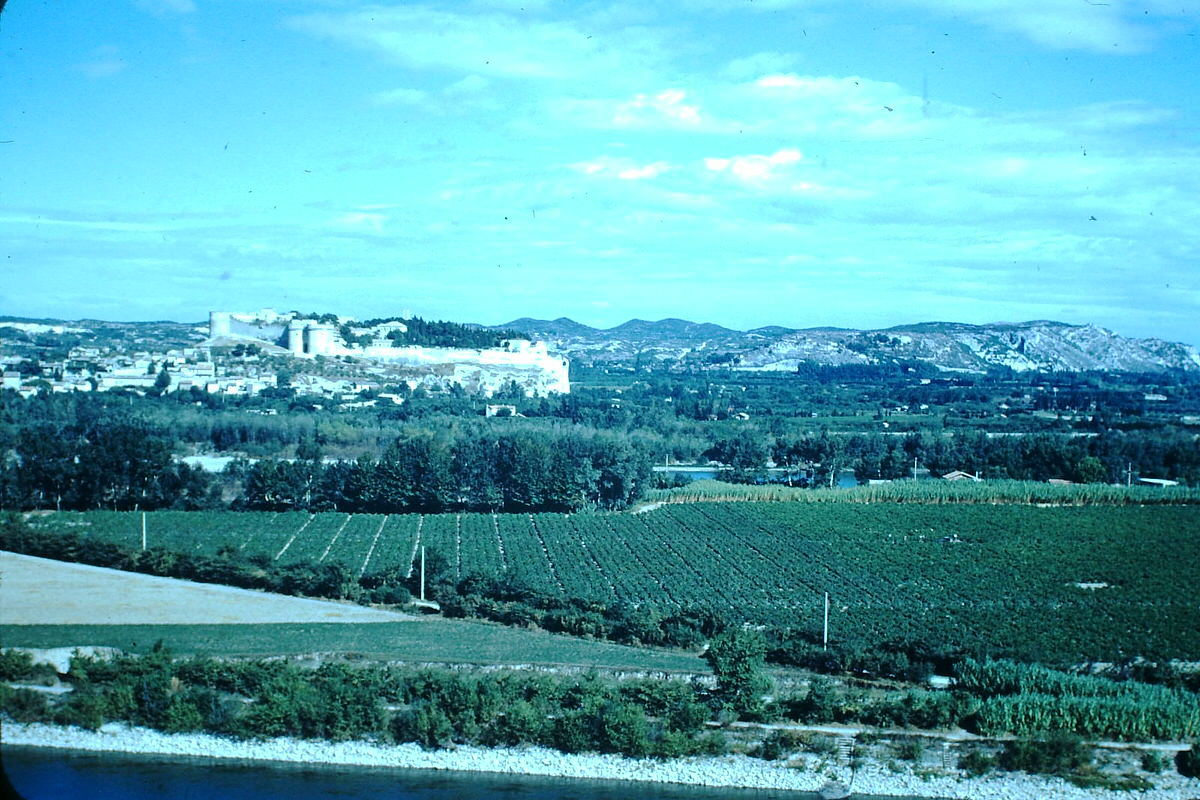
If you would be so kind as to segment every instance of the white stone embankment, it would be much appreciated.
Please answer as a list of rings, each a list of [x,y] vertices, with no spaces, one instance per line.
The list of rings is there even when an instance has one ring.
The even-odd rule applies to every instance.
[[[613,780],[645,781],[720,787],[742,787],[815,792],[833,779],[850,786],[856,794],[950,798],[965,800],[1029,800],[1034,797],[1061,800],[1121,800],[1126,797],[1142,800],[1182,800],[1200,796],[1200,780],[1189,780],[1176,775],[1157,775],[1153,791],[1130,793],[1079,789],[1065,782],[1022,775],[998,775],[980,779],[964,779],[952,776],[924,778],[870,764],[852,774],[846,769],[767,762],[743,756],[678,759],[669,761],[639,760],[598,754],[566,754],[542,748],[484,748],[464,746],[453,750],[426,751],[414,744],[383,745],[366,742],[331,742],[288,739],[244,741],[203,734],[166,734],[148,729],[109,724],[96,731],[40,724],[5,723],[0,730],[0,739],[4,744],[81,750],[253,760],[483,772]]]

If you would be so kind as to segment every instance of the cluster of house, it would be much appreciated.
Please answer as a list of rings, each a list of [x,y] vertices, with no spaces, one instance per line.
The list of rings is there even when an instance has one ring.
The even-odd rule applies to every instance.
[[[96,347],[77,347],[70,351],[67,360],[54,364],[42,363],[42,376],[24,377],[17,369],[5,368],[3,375],[3,388],[14,390],[26,397],[44,390],[56,392],[83,392],[119,389],[151,390],[160,385],[160,375],[165,370],[169,380],[169,389],[187,390],[195,387],[210,393],[243,394],[256,394],[263,389],[275,385],[275,375],[226,375],[225,370],[209,359],[204,351],[194,348],[167,351],[163,353],[140,352],[130,354],[106,352]]]
[[[164,352],[112,352],[96,347],[75,347],[64,361],[51,364],[42,361],[42,375],[34,377],[25,376],[17,368],[19,360],[3,364],[2,388],[29,397],[41,391],[62,392],[83,392],[131,389],[144,392],[160,388],[164,369],[168,379],[167,390],[198,390],[211,394],[234,396],[253,396],[278,384],[274,366],[260,365],[252,358],[227,363],[212,360],[209,350],[202,348],[171,349]],[[354,379],[327,378],[317,375],[295,375],[289,384],[297,394],[314,395],[330,398],[379,389],[379,382]]]

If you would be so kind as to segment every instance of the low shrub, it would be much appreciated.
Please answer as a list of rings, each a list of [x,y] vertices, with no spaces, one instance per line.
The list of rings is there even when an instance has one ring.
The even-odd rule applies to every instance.
[[[802,747],[802,738],[795,732],[777,729],[772,731],[759,746],[754,753],[759,758],[770,761],[774,761],[786,758]]]
[[[925,744],[920,738],[914,737],[908,737],[896,740],[893,744],[894,751],[897,757],[903,760],[912,762],[919,761],[924,754]]]
[[[1062,775],[1077,771],[1091,763],[1092,757],[1091,751],[1078,736],[1057,733],[1045,738],[1008,741],[998,759],[999,766],[1010,771],[1023,771],[1028,773]]]
[[[44,720],[48,714],[47,702],[44,694],[25,688],[13,689],[0,683],[0,709],[12,719],[17,722],[34,722]]]
[[[9,649],[0,651],[0,681],[24,681],[33,674],[33,660],[30,653]]]
[[[1162,772],[1166,767],[1166,761],[1160,754],[1153,752],[1145,752],[1141,754],[1141,767],[1144,771],[1156,774]]]
[[[969,775],[975,777],[985,774],[997,766],[996,758],[979,750],[971,750],[958,759],[958,767]]]
[[[1193,743],[1190,749],[1181,751],[1176,755],[1175,762],[1178,772],[1185,777],[1194,778],[1200,777],[1200,745]]]

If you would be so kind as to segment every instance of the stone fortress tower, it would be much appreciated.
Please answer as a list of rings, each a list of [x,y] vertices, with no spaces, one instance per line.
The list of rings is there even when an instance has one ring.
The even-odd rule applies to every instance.
[[[210,311],[209,327],[210,331],[209,335],[213,338],[222,337],[227,337],[231,335],[231,316],[230,312],[215,311]]]
[[[294,318],[288,324],[286,332],[287,349],[294,355],[298,356],[335,355],[339,349],[335,345],[335,333],[336,329],[333,324],[304,319]]]

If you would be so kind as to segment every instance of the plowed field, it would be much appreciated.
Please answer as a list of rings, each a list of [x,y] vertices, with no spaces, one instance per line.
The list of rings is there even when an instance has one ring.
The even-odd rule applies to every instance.
[[[304,599],[230,587],[196,583],[0,552],[0,625],[18,625],[264,623],[287,622],[392,622],[415,619],[408,615],[335,602]]]

